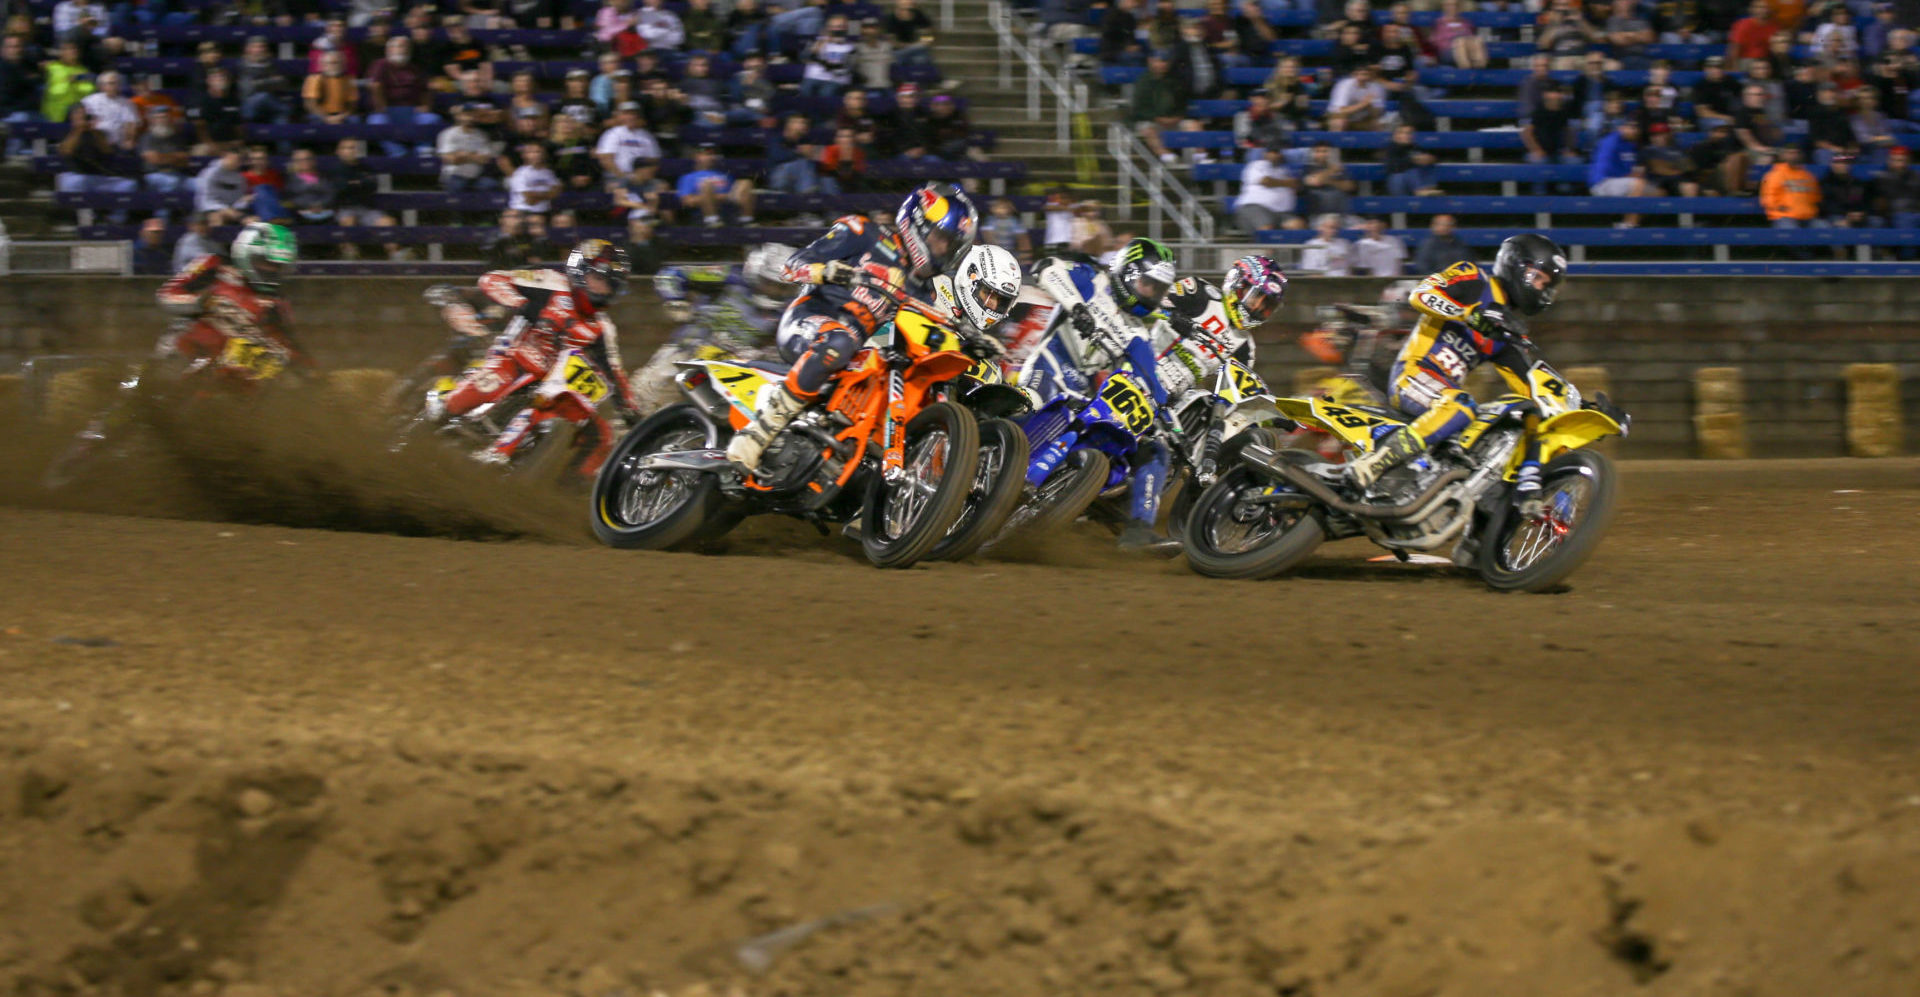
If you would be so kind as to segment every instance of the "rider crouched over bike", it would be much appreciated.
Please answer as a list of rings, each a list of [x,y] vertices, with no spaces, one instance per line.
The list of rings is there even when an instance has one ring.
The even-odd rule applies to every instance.
[[[1287,278],[1273,259],[1254,254],[1234,261],[1219,287],[1200,277],[1185,277],[1176,282],[1164,300],[1162,311],[1168,320],[1156,337],[1157,371],[1160,384],[1172,396],[1206,382],[1231,358],[1250,369],[1254,366],[1255,347],[1251,332],[1270,319],[1285,297]]]
[[[850,223],[856,216],[841,219],[825,236],[797,254],[788,267],[791,280],[812,285],[790,306],[780,330],[782,354],[796,356],[783,382],[762,388],[753,419],[737,432],[728,444],[727,458],[748,473],[756,473],[766,446],[795,416],[816,399],[868,338],[892,319],[903,299],[933,302],[937,295],[934,278],[948,272],[973,245],[978,215],[969,198],[955,186],[929,184],[909,194],[896,213],[896,231],[884,235],[864,218],[856,233]]]
[[[1373,449],[1348,465],[1352,483],[1367,489],[1387,473],[1464,429],[1476,414],[1475,402],[1463,386],[1468,373],[1481,363],[1490,362],[1515,394],[1528,395],[1527,373],[1536,353],[1521,316],[1538,316],[1553,304],[1566,273],[1567,261],[1559,246],[1544,236],[1528,232],[1502,242],[1491,273],[1465,261],[1420,281],[1408,299],[1419,318],[1389,371],[1388,402],[1411,417],[1413,422],[1377,440]],[[1541,482],[1537,449],[1523,455],[1515,490],[1523,515],[1537,515]],[[1584,406],[1609,411],[1613,405],[1601,394]]]
[[[488,301],[507,310],[507,325],[492,341],[486,362],[469,369],[457,386],[444,397],[444,415],[458,417],[497,400],[536,380],[534,408],[553,408],[594,436],[592,449],[582,466],[596,466],[612,444],[615,433],[595,407],[568,386],[563,356],[576,350],[609,381],[616,408],[629,420],[637,413],[619,353],[615,325],[604,309],[624,291],[630,272],[625,251],[602,239],[586,239],[573,248],[563,270],[546,269],[490,272],[479,279],[478,289]],[[479,459],[492,463],[506,463],[531,430],[531,416],[523,412],[510,421]]]
[[[272,356],[259,357],[248,367],[270,364],[293,371],[310,371],[314,364],[294,338],[290,304],[283,295],[283,279],[293,271],[299,255],[294,235],[283,226],[258,222],[247,225],[233,242],[229,253],[204,255],[168,280],[155,295],[162,310],[183,319],[157,344],[159,357],[197,363],[218,360],[233,340],[261,343]]]
[[[1118,253],[1110,270],[1104,272],[1082,258],[1063,256],[1037,260],[1031,271],[1034,282],[1057,302],[1066,319],[1054,322],[1046,340],[1024,361],[1016,381],[1044,402],[1065,391],[1086,397],[1093,393],[1093,376],[1127,364],[1148,388],[1155,406],[1164,406],[1169,395],[1157,377],[1158,362],[1149,321],[1176,280],[1174,257],[1168,248],[1152,239],[1134,238]],[[1129,521],[1118,540],[1121,548],[1175,554],[1178,544],[1155,535],[1154,528],[1170,462],[1170,451],[1163,440],[1144,437],[1131,479]]]
[[[706,359],[727,358],[744,362],[775,360],[777,332],[792,290],[785,278],[785,264],[795,251],[792,247],[770,243],[751,249],[742,265],[667,267],[654,277],[655,288],[675,329],[653,357],[633,375],[633,389],[642,411],[651,412],[672,403],[679,395],[674,379],[679,370],[674,364],[691,358]]]

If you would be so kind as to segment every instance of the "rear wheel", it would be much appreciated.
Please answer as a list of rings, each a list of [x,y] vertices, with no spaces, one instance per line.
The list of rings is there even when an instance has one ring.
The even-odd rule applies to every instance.
[[[904,445],[905,456],[902,472],[890,482],[884,474],[874,474],[862,517],[862,546],[870,561],[881,568],[904,568],[924,558],[945,536],[961,513],[973,484],[980,454],[980,430],[970,411],[950,401],[928,405],[906,425]]]
[[[554,419],[548,422],[549,428],[539,434],[514,455],[512,469],[515,475],[541,485],[565,486],[575,463],[578,427],[564,420]]]
[[[1100,495],[1111,475],[1111,462],[1102,451],[1082,448],[1071,452],[1058,468],[1040,485],[1021,512],[1027,514],[1012,526],[1023,533],[1037,535],[1065,527],[1087,512]]]
[[[1309,507],[1263,501],[1272,497],[1275,489],[1263,477],[1244,465],[1230,469],[1194,500],[1183,538],[1188,559],[1195,572],[1211,577],[1235,579],[1260,579],[1283,573],[1309,556],[1325,538],[1322,526]]]
[[[1007,419],[997,418],[979,422],[980,441],[979,460],[973,484],[958,520],[927,556],[930,560],[960,560],[974,553],[999,531],[1020,501],[1030,454],[1029,441],[1018,425]]]
[[[697,471],[667,471],[643,469],[638,465],[649,455],[708,448],[709,426],[690,405],[675,405],[642,421],[613,448],[595,481],[591,502],[591,525],[597,538],[610,546],[625,549],[668,549],[718,537],[738,523],[742,514],[721,494],[715,474]]]
[[[1485,538],[1477,570],[1489,586],[1497,590],[1539,592],[1557,585],[1581,566],[1592,554],[1609,526],[1616,507],[1616,482],[1610,460],[1595,450],[1574,450],[1555,458],[1542,468],[1543,516],[1532,520],[1511,512],[1496,536]]]

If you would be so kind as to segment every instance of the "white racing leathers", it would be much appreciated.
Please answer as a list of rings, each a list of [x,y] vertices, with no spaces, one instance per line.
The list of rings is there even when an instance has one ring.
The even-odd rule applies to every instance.
[[[1151,354],[1151,330],[1144,322],[1122,310],[1110,290],[1109,274],[1094,265],[1060,258],[1047,258],[1037,262],[1030,277],[1038,291],[1055,304],[1050,312],[1045,312],[1046,332],[1035,337],[1028,328],[1046,305],[1029,301],[1031,288],[1024,290],[1009,320],[1009,363],[1018,363],[1016,383],[1045,402],[1064,390],[1084,396],[1091,390],[1092,374],[1133,360],[1135,370],[1150,382],[1156,380]],[[1087,317],[1077,324],[1075,314]]]
[[[1232,358],[1251,368],[1253,364],[1253,344],[1251,338],[1233,326],[1218,287],[1198,277],[1184,277],[1173,285],[1162,308],[1166,319],[1155,324],[1153,331],[1153,351],[1156,358],[1156,374],[1169,396],[1176,398],[1197,387],[1210,385],[1219,368]]]

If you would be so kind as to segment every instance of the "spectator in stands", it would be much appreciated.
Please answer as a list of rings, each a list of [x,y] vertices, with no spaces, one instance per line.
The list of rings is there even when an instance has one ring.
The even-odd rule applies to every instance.
[[[841,91],[852,84],[852,64],[855,42],[847,27],[846,17],[836,14],[827,18],[825,27],[808,47],[806,64],[800,86],[800,95],[814,97],[838,97]]]
[[[1647,68],[1646,47],[1655,41],[1655,34],[1650,24],[1637,13],[1636,0],[1613,0],[1611,15],[1606,22],[1605,36],[1614,57],[1624,69],[1639,70]]]
[[[777,89],[766,75],[766,57],[755,53],[745,59],[729,85],[727,124],[735,126],[766,126],[773,116],[772,104],[778,93]]]
[[[591,73],[584,68],[576,68],[568,71],[563,86],[563,93],[555,109],[557,115],[569,118],[586,129],[593,129],[601,119],[600,109],[590,97],[589,88]]]
[[[1381,26],[1381,39],[1374,51],[1377,70],[1384,79],[1398,79],[1417,69],[1420,62],[1419,52],[1406,28],[1390,22]]]
[[[731,40],[728,49],[735,57],[743,60],[752,55],[764,56],[771,47],[771,36],[769,16],[757,0],[736,0],[725,20],[725,34]]]
[[[1321,30],[1324,37],[1338,39],[1350,27],[1360,28],[1363,42],[1371,42],[1375,36],[1375,28],[1371,10],[1367,0],[1348,0],[1340,10],[1340,16],[1327,22]],[[1333,11],[1333,5],[1329,2],[1326,10]]]
[[[154,217],[143,221],[133,247],[133,272],[142,275],[171,275],[171,256],[165,243],[166,223],[162,218]]]
[[[712,8],[711,0],[689,0],[687,10],[679,16],[684,35],[683,47],[690,52],[716,53],[725,51],[727,46],[724,20]]]
[[[853,130],[839,127],[835,134],[835,141],[821,153],[820,167],[824,174],[820,179],[821,192],[828,194],[854,193],[862,189],[867,166],[866,144],[859,142]]]
[[[364,162],[365,146],[360,139],[344,138],[336,146],[335,161],[325,168],[324,175],[333,192],[337,224],[349,227],[394,227],[395,218],[373,206],[378,191],[378,178]],[[384,246],[392,260],[405,258],[406,251],[396,243]],[[341,248],[342,258],[358,258],[359,248],[345,243]]]
[[[1138,38],[1139,22],[1135,12],[1138,6],[1138,0],[1114,0],[1108,6],[1100,27],[1099,46],[1099,60],[1104,64],[1134,66],[1144,64],[1145,52]]]
[[[256,145],[248,149],[243,174],[251,188],[266,186],[272,188],[276,195],[284,188],[284,176],[274,164],[266,146]]]
[[[224,69],[225,58],[218,43],[211,41],[204,41],[198,44],[195,58],[190,71],[190,78],[195,88],[204,88],[208,76],[217,69]]]
[[[767,183],[772,190],[793,194],[812,194],[820,191],[820,178],[817,162],[819,150],[809,139],[810,119],[801,113],[786,116],[781,132],[769,139],[765,155],[768,164]]]
[[[1048,255],[1056,255],[1070,248],[1074,216],[1074,205],[1068,192],[1062,188],[1057,188],[1047,194],[1043,207],[1044,237],[1041,251]]]
[[[463,107],[472,114],[474,124],[491,135],[497,136],[507,122],[505,113],[506,97],[494,92],[485,74],[474,69],[460,72],[453,92],[438,93],[434,99],[435,113],[449,119]]]
[[[109,29],[109,14],[104,4],[86,2],[82,0],[61,0],[52,7],[52,28],[54,36],[62,39],[83,28],[99,37],[105,37]]]
[[[98,126],[93,116],[84,105],[74,105],[69,112],[70,131],[58,146],[63,168],[56,176],[56,190],[63,193],[133,193],[139,189],[138,182],[121,174],[114,160],[118,151],[113,142]],[[125,210],[114,212],[122,221],[125,217]]]
[[[208,217],[212,225],[229,225],[241,221],[251,203],[249,187],[245,175],[241,172],[242,154],[237,148],[227,148],[205,166],[195,180],[196,199],[195,211]]]
[[[854,58],[857,87],[881,89],[891,86],[891,75],[894,62],[894,48],[892,40],[882,29],[878,21],[866,20],[860,23]]]
[[[1826,22],[1820,24],[1802,38],[1822,59],[1857,59],[1860,53],[1860,41],[1858,29],[1853,21],[1851,10],[1843,4],[1835,4],[1828,9]]]
[[[609,0],[596,12],[594,24],[594,37],[601,47],[623,57],[632,55],[642,47],[638,30],[639,13],[634,8],[633,0]]]
[[[598,57],[599,74],[592,78],[589,89],[590,98],[598,107],[602,116],[610,116],[617,105],[613,98],[614,81],[620,76],[629,75],[617,53],[607,52]]]
[[[1316,90],[1308,79],[1302,76],[1298,57],[1286,56],[1280,59],[1265,84],[1265,90],[1275,111],[1286,122],[1288,130],[1303,130],[1308,127],[1311,117],[1311,106]]]
[[[1822,83],[1820,66],[1809,63],[1795,66],[1791,69],[1791,76],[1781,87],[1781,102],[1767,104],[1767,116],[1776,121],[1791,121],[1804,123],[1817,102],[1818,87]],[[1758,85],[1760,80],[1750,75],[1748,85]]]
[[[1639,197],[1649,194],[1645,168],[1639,157],[1640,136],[1638,123],[1630,118],[1620,122],[1614,132],[1601,139],[1594,151],[1589,171],[1590,194],[1602,197]],[[1637,226],[1639,218],[1637,214],[1624,214],[1616,227],[1628,228]]]
[[[412,61],[412,42],[404,36],[388,40],[384,58],[372,64],[368,72],[367,98],[372,112],[368,116],[368,123],[376,125],[421,126],[439,125],[443,119],[429,110],[432,97],[427,74]],[[388,155],[398,156],[407,154],[408,143],[387,140],[385,147]]]
[[[1888,151],[1898,144],[1887,116],[1879,110],[1879,92],[1871,87],[1861,87],[1854,91],[1855,110],[1852,116],[1851,126],[1855,145],[1861,158],[1870,165],[1877,166],[1884,162]]]
[[[26,39],[17,35],[7,35],[0,43],[0,121],[9,126],[25,124],[39,119],[41,114],[41,89],[45,80],[45,72],[28,57]],[[22,143],[9,133],[7,152],[8,156],[18,155]]]
[[[1377,80],[1374,69],[1369,66],[1359,66],[1352,75],[1341,80],[1334,86],[1328,100],[1327,127],[1333,131],[1366,131],[1377,130],[1386,124],[1388,118],[1386,109],[1387,91]]]
[[[373,64],[384,57],[387,44],[391,37],[391,27],[388,20],[383,18],[366,24],[354,44],[354,50],[362,67],[362,78],[370,72]],[[351,16],[348,23],[353,24]]]
[[[980,244],[997,246],[1011,253],[1024,264],[1033,260],[1033,240],[1031,234],[1019,217],[1011,200],[1000,196],[993,201],[989,216],[980,222],[978,240]]]
[[[454,124],[440,132],[435,143],[435,151],[441,163],[440,180],[442,189],[451,193],[498,189],[498,182],[486,174],[488,165],[495,158],[496,145],[475,123],[475,109],[462,104],[454,113]]]
[[[1188,99],[1170,73],[1170,61],[1167,53],[1156,51],[1149,56],[1147,73],[1136,81],[1127,116],[1139,136],[1163,162],[1172,163],[1178,158],[1164,145],[1160,134],[1167,129],[1176,128],[1184,115]]]
[[[1868,184],[1854,173],[1854,157],[1841,155],[1833,158],[1826,176],[1822,179],[1820,189],[1821,216],[1825,224],[1832,227],[1855,228],[1867,227],[1871,205],[1871,192]],[[1843,255],[1843,247],[1836,247],[1836,255]]]
[[[136,77],[133,86],[133,93],[130,99],[137,111],[141,121],[148,121],[153,111],[162,110],[177,121],[184,120],[184,112],[179,102],[164,90],[156,89],[147,77]]]
[[[623,246],[627,254],[631,273],[636,276],[657,274],[664,262],[664,254],[655,240],[654,222],[646,218],[630,218],[627,223],[626,236]]]
[[[854,87],[842,95],[841,106],[833,122],[833,127],[853,130],[861,142],[871,144],[876,141],[878,130],[877,122],[868,109],[868,98],[865,91]]]
[[[755,194],[752,181],[744,178],[736,180],[721,170],[718,151],[714,145],[708,144],[699,147],[694,156],[694,168],[680,178],[676,187],[677,199],[682,206],[699,211],[706,227],[718,227],[723,222],[723,213],[735,215],[734,222],[741,225],[750,225],[754,219]]]
[[[1784,128],[1770,116],[1764,88],[1749,86],[1743,90],[1741,107],[1736,111],[1734,122],[1734,135],[1742,143],[1743,151],[1730,158],[1739,186],[1728,193],[1745,193],[1752,189],[1747,179],[1747,171],[1752,164],[1765,164],[1772,161],[1776,149],[1784,142]],[[1840,125],[1846,126],[1843,118]]]
[[[286,95],[291,91],[290,83],[274,58],[264,36],[253,36],[247,41],[237,75],[237,88],[242,101],[243,117],[249,123],[284,123],[290,119],[291,111]]]
[[[1342,219],[1340,215],[1328,213],[1317,216],[1315,223],[1315,236],[1303,244],[1298,268],[1305,273],[1334,277],[1352,276],[1352,244],[1341,236]]]
[[[138,150],[145,173],[143,179],[148,188],[160,194],[172,194],[188,184],[191,165],[191,149],[189,141],[175,117],[164,108],[156,108],[149,116],[147,128],[139,140]],[[170,211],[162,208],[161,217],[169,217]]]
[[[297,224],[327,224],[335,219],[337,193],[326,176],[318,170],[316,158],[310,150],[300,149],[292,155],[283,191],[284,202]]]
[[[1271,108],[1271,100],[1265,90],[1252,92],[1248,100],[1248,107],[1235,114],[1233,128],[1237,147],[1242,150],[1242,157],[1255,155],[1258,151],[1278,142],[1284,142],[1288,134],[1285,120]]]
[[[184,270],[194,262],[207,256],[222,252],[223,248],[210,237],[211,220],[205,213],[193,213],[188,219],[187,230],[175,244],[170,263],[172,272]]]
[[[496,167],[501,177],[508,177],[525,162],[524,150],[527,145],[538,145],[543,149],[545,162],[551,163],[553,151],[547,139],[549,130],[541,110],[530,108],[516,114],[503,142],[495,142],[500,149]]]
[[[535,252],[534,241],[527,231],[523,212],[510,208],[501,213],[498,229],[485,245],[483,254],[489,268],[496,270],[512,270],[523,269],[533,262]]]
[[[1171,76],[1189,100],[1218,98],[1224,83],[1224,76],[1218,55],[1206,42],[1200,25],[1197,20],[1187,19],[1182,22],[1179,40],[1174,47],[1171,59]]]
[[[1442,64],[1469,69],[1485,68],[1488,64],[1487,48],[1476,27],[1462,14],[1460,0],[1442,0],[1439,17],[1433,25],[1429,39]]]
[[[1371,64],[1376,58],[1378,53],[1376,45],[1370,40],[1366,32],[1358,24],[1348,24],[1341,29],[1336,39],[1332,64],[1333,76],[1338,77],[1348,76],[1358,67]]]
[[[1550,71],[1550,58],[1541,52],[1529,57],[1528,73],[1519,83],[1516,92],[1516,100],[1519,116],[1522,121],[1542,104],[1541,95],[1544,90],[1557,84]]]
[[[1431,221],[1429,234],[1416,249],[1413,264],[1413,272],[1420,274],[1437,273],[1461,261],[1477,261],[1471,250],[1457,235],[1455,217],[1449,214],[1438,214]]]
[[[809,40],[821,33],[826,23],[826,0],[796,0],[789,9],[771,14],[768,27],[770,38],[769,49],[777,53],[798,51]]]
[[[931,153],[945,161],[956,161],[969,158],[980,159],[982,154],[973,146],[973,131],[969,121],[954,97],[948,94],[938,94],[933,97],[929,107],[928,124],[932,139]]]
[[[1662,88],[1654,86],[1648,86],[1642,89],[1640,102],[1633,114],[1643,136],[1650,135],[1650,126],[1655,123],[1663,123],[1676,113],[1675,107]]]
[[[1687,152],[1694,171],[1694,179],[1703,193],[1720,194],[1739,190],[1739,183],[1732,175],[1731,162],[1742,149],[1740,142],[1733,134],[1732,125],[1717,123],[1711,126],[1707,138],[1694,144]]]
[[[1575,129],[1576,112],[1563,88],[1554,83],[1541,92],[1542,104],[1521,120],[1521,135],[1528,163],[1551,164],[1579,162]]]
[[[590,191],[598,188],[604,175],[593,149],[593,144],[586,129],[572,117],[561,115],[553,119],[550,132],[553,149],[553,170],[569,191]]]
[[[344,18],[336,15],[326,19],[322,35],[314,41],[308,56],[308,71],[309,75],[324,72],[324,57],[331,52],[341,56],[346,75],[358,79],[361,69],[358,53],[349,37],[347,24]]]
[[[894,4],[882,21],[883,28],[895,46],[895,62],[902,66],[933,66],[932,49],[935,39],[933,22],[926,14],[918,9],[915,0],[895,0]]]
[[[302,86],[302,101],[309,118],[317,123],[340,124],[353,120],[358,107],[358,81],[347,73],[345,59],[341,51],[327,51],[322,54],[320,71],[307,77]]]
[[[537,143],[522,145],[522,163],[508,178],[509,207],[532,213],[544,213],[552,209],[552,200],[563,190],[561,182],[549,166],[545,147]]]
[[[662,201],[668,190],[667,185],[657,177],[658,160],[646,158],[635,159],[631,174],[611,188],[615,207],[625,213],[626,217],[665,218],[671,221],[672,213]]]
[[[1354,242],[1351,255],[1353,261],[1352,272],[1357,276],[1396,277],[1404,273],[1407,249],[1402,239],[1387,232],[1386,221],[1376,217],[1364,220],[1362,238]]]
[[[1773,21],[1767,0],[1754,0],[1749,6],[1748,16],[1735,22],[1729,32],[1727,58],[1743,63],[1748,60],[1768,58],[1770,38],[1780,29]]]
[[[1395,127],[1386,151],[1385,160],[1389,194],[1393,196],[1433,196],[1442,193],[1437,185],[1436,160],[1432,153],[1419,149],[1416,144],[1416,134],[1412,126],[1403,124]]]
[[[1585,17],[1574,0],[1554,0],[1553,6],[1540,15],[1540,25],[1536,43],[1538,50],[1550,54],[1555,71],[1573,70],[1580,67],[1586,59],[1590,49],[1606,40],[1605,34]]]
[[[374,23],[388,21],[397,10],[397,0],[349,0],[349,24],[355,27],[366,27]]]
[[[692,112],[697,123],[712,127],[719,127],[725,125],[727,109],[727,86],[710,75],[710,61],[706,56],[697,54],[688,57],[679,87],[683,103]]]
[[[1716,123],[1725,122],[1730,124],[1739,99],[1740,83],[1727,75],[1722,56],[1708,56],[1703,64],[1701,80],[1694,85],[1692,94],[1696,119],[1702,128],[1708,128]]]
[[[1073,232],[1070,246],[1072,250],[1097,258],[1105,257],[1116,250],[1119,244],[1111,228],[1103,218],[1101,204],[1092,200],[1082,200],[1075,205],[1073,215]]]
[[[1877,224],[1902,229],[1920,228],[1920,172],[1912,167],[1908,148],[1896,147],[1890,151],[1888,165],[1872,182],[1871,190],[1873,209]],[[1912,252],[1903,250],[1902,258],[1910,257]]]
[[[662,0],[644,0],[645,5],[637,14],[635,20],[635,30],[647,44],[647,51],[674,51],[680,49],[686,40],[686,32],[679,16],[673,11],[665,8]]]
[[[681,130],[693,122],[693,113],[682,100],[682,95],[663,78],[654,78],[646,81],[644,91],[639,101],[642,109],[642,119],[664,149],[673,154],[678,154]]]
[[[230,76],[225,69],[219,69],[208,75],[206,92],[197,94],[187,110],[187,115],[194,128],[197,142],[196,153],[214,155],[225,149],[237,147],[241,139],[242,119],[242,107],[238,96],[233,90]]]
[[[133,150],[143,124],[137,107],[123,93],[123,77],[117,72],[109,71],[98,76],[98,90],[82,99],[80,103],[89,111],[95,126],[118,150]]]
[[[1262,156],[1249,162],[1243,170],[1241,190],[1233,210],[1235,221],[1243,231],[1250,234],[1279,227],[1300,228],[1297,210],[1299,181],[1283,162],[1283,145],[1276,143],[1267,147]]]
[[[1639,153],[1644,167],[1649,194],[1663,194],[1667,196],[1696,197],[1701,191],[1692,178],[1691,165],[1685,153],[1674,143],[1672,131],[1667,123],[1657,121],[1648,125],[1646,146]]]
[[[933,143],[933,134],[928,112],[920,103],[920,87],[908,81],[899,85],[895,92],[895,109],[886,121],[883,131],[883,148],[888,155],[899,156],[911,154],[913,158],[923,158]]]
[[[564,260],[571,248],[581,241],[576,214],[572,211],[561,209],[552,214],[547,237],[553,245],[558,259]]]
[[[1323,141],[1317,143],[1311,148],[1309,162],[1301,173],[1299,195],[1303,200],[1305,213],[1315,215],[1333,214],[1343,216],[1348,212],[1357,183],[1346,173],[1331,144]]]
[[[628,102],[619,106],[614,125],[602,133],[596,145],[595,152],[606,175],[624,177],[632,171],[633,161],[642,158],[659,159],[662,154],[659,142],[641,123],[639,103]]]
[[[1762,180],[1760,191],[1760,203],[1772,227],[1786,229],[1815,227],[1821,225],[1820,212],[1821,189],[1818,179],[1802,165],[1803,155],[1798,145],[1788,144],[1779,149],[1779,157]],[[1796,250],[1795,256],[1807,255],[1804,250]]]

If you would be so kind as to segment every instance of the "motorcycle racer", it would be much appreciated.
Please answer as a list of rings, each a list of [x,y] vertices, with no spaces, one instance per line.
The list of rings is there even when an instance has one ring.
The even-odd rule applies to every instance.
[[[637,411],[619,354],[615,325],[603,309],[624,290],[629,273],[625,251],[602,239],[586,239],[574,247],[563,270],[546,269],[491,272],[480,277],[477,288],[488,302],[506,309],[509,318],[505,329],[493,339],[486,362],[467,371],[458,385],[445,396],[443,415],[458,416],[504,397],[525,374],[541,379],[535,397],[535,407],[549,408],[570,390],[564,379],[564,365],[558,362],[568,350],[577,350],[605,376],[614,393],[614,404],[629,418]],[[513,418],[480,459],[504,463],[532,428],[528,413]],[[597,434],[595,460],[613,443],[613,431],[595,411],[586,424]]]
[[[956,269],[953,279],[953,292],[962,313],[978,332],[989,337],[1006,317],[1021,289],[1022,275],[1018,261],[1008,250],[988,244],[980,244],[972,247]],[[998,340],[990,340],[996,348]]]
[[[708,358],[727,357],[747,361],[775,359],[775,335],[786,307],[789,288],[784,278],[785,263],[795,252],[790,246],[769,243],[751,250],[742,266],[668,267],[655,276],[655,289],[678,325],[654,356],[633,377],[635,395],[642,411],[652,411],[670,403],[679,394],[674,386],[675,364],[690,357]]]
[[[1489,361],[1512,390],[1524,396],[1528,390],[1525,374],[1533,362],[1535,350],[1520,316],[1538,316],[1552,305],[1565,276],[1567,260],[1559,246],[1545,236],[1528,232],[1502,242],[1491,273],[1470,262],[1461,262],[1420,281],[1408,299],[1419,318],[1390,369],[1388,402],[1413,418],[1411,423],[1378,440],[1372,450],[1349,464],[1350,480],[1363,488],[1466,427],[1475,415],[1475,402],[1462,385],[1470,369]],[[1515,491],[1524,516],[1537,514],[1541,484],[1538,453],[1529,451],[1523,458]],[[1600,395],[1586,406],[1610,410],[1611,403]]]
[[[820,394],[866,340],[889,321],[907,297],[931,303],[939,297],[935,279],[950,270],[973,245],[978,214],[967,194],[950,184],[928,184],[909,194],[896,213],[896,231],[875,238],[866,233],[878,230],[864,219],[857,233],[845,218],[788,264],[787,273],[815,285],[788,308],[779,331],[782,355],[795,357],[784,382],[763,387],[753,417],[728,443],[727,458],[748,473],[757,472],[761,456],[775,435]],[[848,259],[846,253],[873,237],[870,247]]]
[[[1154,343],[1159,381],[1172,397],[1208,381],[1229,357],[1249,368],[1253,367],[1255,347],[1250,333],[1274,314],[1284,297],[1287,279],[1273,259],[1252,255],[1237,260],[1227,271],[1219,288],[1201,277],[1183,277],[1171,287],[1161,309],[1168,321],[1156,327]]]
[[[258,222],[247,225],[232,243],[229,253],[204,255],[164,283],[155,296],[162,310],[189,321],[179,322],[158,344],[159,356],[194,362],[218,357],[231,337],[262,342],[279,354],[278,362],[292,369],[311,369],[312,361],[293,338],[291,306],[282,293],[282,279],[293,270],[299,256],[295,236],[283,226]]]

